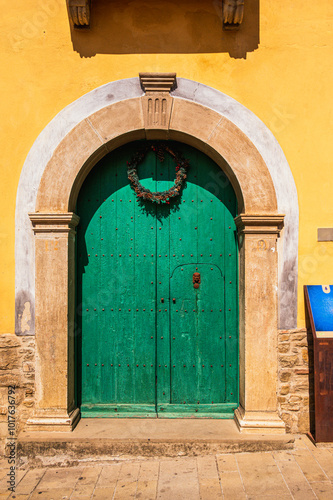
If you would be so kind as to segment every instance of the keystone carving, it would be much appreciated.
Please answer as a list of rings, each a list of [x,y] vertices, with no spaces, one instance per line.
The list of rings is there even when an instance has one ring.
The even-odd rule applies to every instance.
[[[238,29],[243,20],[244,6],[244,0],[223,0],[223,25],[224,29],[229,30]]]
[[[69,16],[73,24],[75,29],[90,28],[90,0],[67,0],[68,6]]]
[[[176,73],[139,73],[142,88],[145,92],[145,95],[142,99],[144,119],[147,139],[152,138],[164,138],[169,126],[170,117],[172,105],[172,97],[170,96],[170,92],[176,85]],[[149,131],[155,131],[152,133]]]

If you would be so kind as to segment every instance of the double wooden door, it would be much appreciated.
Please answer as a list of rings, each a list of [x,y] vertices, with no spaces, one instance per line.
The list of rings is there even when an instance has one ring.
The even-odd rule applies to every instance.
[[[80,217],[77,239],[77,343],[78,402],[83,416],[150,416],[169,417],[204,416],[230,418],[238,403],[238,320],[237,245],[234,219],[237,209],[233,188],[215,163],[199,151],[180,143],[168,142],[169,147],[183,154],[190,164],[187,181],[181,195],[164,205],[138,199],[127,178],[127,163],[146,142],[138,141],[119,148],[101,160],[85,180],[78,198],[77,212]],[[153,191],[162,191],[170,188],[174,182],[176,164],[167,153],[163,162],[150,150],[137,170],[143,185]]]

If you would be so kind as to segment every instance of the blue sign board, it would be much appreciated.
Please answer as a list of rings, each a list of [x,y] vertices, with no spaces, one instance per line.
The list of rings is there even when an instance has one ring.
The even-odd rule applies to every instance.
[[[312,285],[307,287],[314,323],[317,335],[321,337],[333,337],[333,285]]]

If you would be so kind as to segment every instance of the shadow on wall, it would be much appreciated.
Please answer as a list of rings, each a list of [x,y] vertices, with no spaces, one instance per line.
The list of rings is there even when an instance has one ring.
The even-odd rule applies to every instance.
[[[230,57],[237,58],[246,58],[247,53],[256,50],[259,44],[259,0],[245,0],[244,19],[239,31],[224,31],[222,23],[222,0],[162,0],[158,2],[154,0],[95,0],[92,5],[90,30],[75,30],[71,25],[71,37],[74,50],[79,53],[81,57],[92,57],[97,54],[194,53],[229,53]]]

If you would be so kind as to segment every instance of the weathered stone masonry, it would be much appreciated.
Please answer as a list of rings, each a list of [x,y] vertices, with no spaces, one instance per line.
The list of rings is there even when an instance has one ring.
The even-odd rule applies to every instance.
[[[278,365],[279,369],[278,376],[278,401],[279,415],[285,423],[287,432],[296,433],[307,433],[310,429],[310,416],[313,411],[313,380],[312,357],[313,349],[311,336],[307,330],[305,329],[285,330],[280,330],[278,336]]]
[[[4,443],[3,438],[6,438],[7,434],[8,402],[8,387],[15,384],[16,419],[18,432],[22,428],[24,423],[32,413],[34,405],[35,383],[35,338],[30,336],[28,337],[19,337],[9,334],[4,334],[0,336],[0,443],[0,452],[4,451],[2,448]]]

